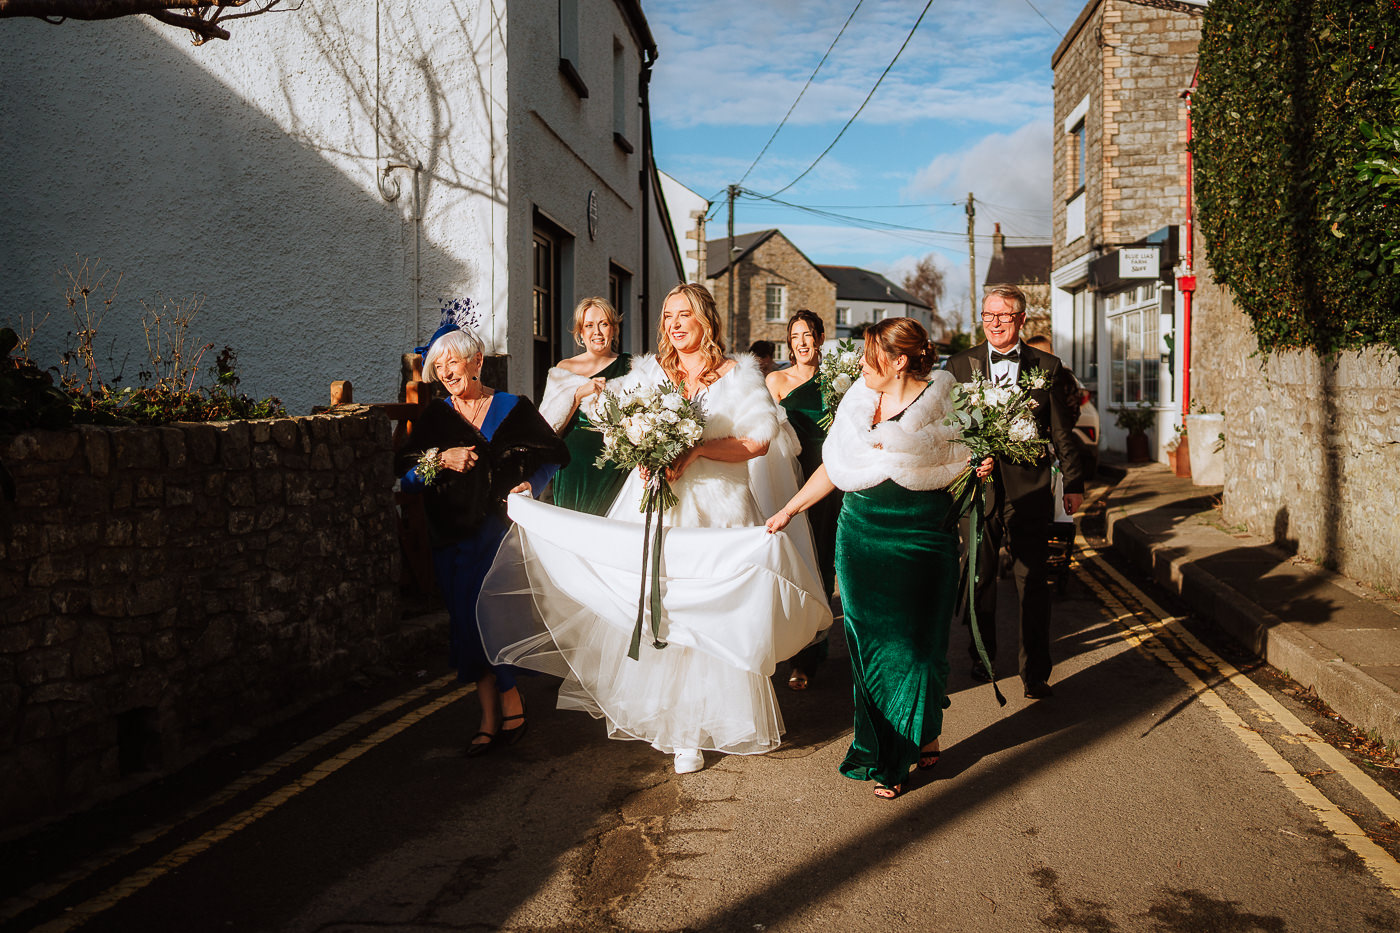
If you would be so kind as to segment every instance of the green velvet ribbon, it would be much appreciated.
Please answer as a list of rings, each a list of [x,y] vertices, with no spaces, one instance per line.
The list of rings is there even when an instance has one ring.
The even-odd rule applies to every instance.
[[[653,490],[649,482],[646,494],[641,583],[637,616],[628,652],[629,659],[638,660],[647,599],[648,575],[651,583],[650,605],[651,611],[652,646],[657,649],[665,648],[668,643],[660,639],[659,632],[662,610],[662,591],[660,577],[663,536],[664,494],[660,488]],[[655,530],[654,543],[652,536],[652,524],[655,515]],[[650,576],[647,571],[649,557],[651,568]],[[660,484],[666,480],[660,477]]]
[[[961,587],[968,608],[969,622],[974,646],[983,668],[992,677],[991,681],[995,696],[1000,706],[1005,706],[1007,702],[996,683],[994,668],[985,648],[977,620],[975,592],[977,577],[977,561],[983,529],[985,510],[982,480],[974,476],[968,484],[969,500],[965,509],[970,511],[968,551],[968,560]]]

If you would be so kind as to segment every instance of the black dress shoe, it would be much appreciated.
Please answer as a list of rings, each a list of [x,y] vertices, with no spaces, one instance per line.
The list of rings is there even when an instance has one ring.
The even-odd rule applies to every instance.
[[[1051,687],[1044,681],[1034,681],[1025,683],[1025,697],[1035,699],[1042,699],[1052,697],[1054,693]]]
[[[972,678],[975,682],[986,683],[992,682],[994,679],[992,675],[980,661],[973,661],[970,672]]]

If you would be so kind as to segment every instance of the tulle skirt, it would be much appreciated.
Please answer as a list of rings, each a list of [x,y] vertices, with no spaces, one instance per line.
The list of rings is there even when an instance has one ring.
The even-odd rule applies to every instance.
[[[769,678],[777,663],[795,654],[832,623],[805,519],[772,536],[760,525],[723,528],[666,528],[661,573],[664,614],[657,627],[665,648],[653,647],[650,612],[646,614],[638,660],[627,657],[641,589],[643,524],[566,511],[515,494],[508,499],[513,526],[483,586],[478,612],[486,652],[497,661],[561,676],[560,708],[581,710],[606,721],[610,736],[643,740],[664,751],[698,748],[741,754],[763,753],[778,746],[784,726]]]

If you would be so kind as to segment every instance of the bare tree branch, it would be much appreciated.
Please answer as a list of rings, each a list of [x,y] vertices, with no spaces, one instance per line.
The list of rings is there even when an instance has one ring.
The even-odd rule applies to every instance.
[[[268,12],[279,6],[284,0],[0,0],[0,18],[35,17],[56,25],[68,19],[91,21],[111,19],[135,15],[149,15],[162,23],[190,30],[197,45],[213,38],[229,40],[231,34],[218,24],[221,20],[243,18]],[[238,10],[250,4],[252,9]]]

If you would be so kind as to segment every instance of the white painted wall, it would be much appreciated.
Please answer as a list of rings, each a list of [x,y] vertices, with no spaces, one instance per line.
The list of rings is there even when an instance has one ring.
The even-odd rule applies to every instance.
[[[346,3],[306,0],[299,10],[238,20],[231,41],[191,46],[187,34],[142,17],[54,26],[35,20],[8,20],[0,34],[0,206],[0,322],[52,310],[32,353],[41,366],[56,362],[71,324],[53,276],[78,255],[124,273],[119,301],[102,326],[99,345],[121,361],[131,383],[146,356],[139,320],[140,301],[202,294],[206,303],[193,328],[199,339],[237,349],[247,393],[280,396],[294,414],[324,402],[332,379],[352,379],[358,400],[387,400],[397,393],[400,355],[433,333],[441,300],[471,296],[485,306],[481,329],[494,353],[511,354],[508,389],[527,392],[531,382],[531,217],[537,205],[576,236],[570,299],[607,292],[609,260],[634,273],[633,304],[641,291],[641,116],[635,101],[641,52],[616,3],[589,3],[582,19],[581,59],[591,96],[581,101],[559,73],[557,4],[412,0]],[[621,47],[626,131],[632,154],[614,143],[614,41]],[[414,171],[396,168],[384,185],[392,201],[380,190],[384,166],[421,164],[416,309]],[[599,199],[596,239],[588,238],[587,192]]]
[[[682,257],[685,282],[702,281],[697,258],[689,256],[688,253],[697,249],[698,243],[693,239],[687,239],[686,234],[695,230],[695,223],[691,218],[692,211],[709,211],[710,202],[663,171],[660,175],[662,190],[670,215],[670,220]]]
[[[838,335],[848,334],[851,326],[862,323],[872,323],[886,317],[912,317],[927,329],[931,326],[931,315],[927,310],[893,299],[881,302],[853,301],[837,297],[836,308],[849,308],[850,312],[847,324],[838,325]],[[889,313],[880,315],[881,309]]]
[[[123,274],[121,296],[100,332],[132,382],[146,355],[138,321],[140,302],[201,293],[206,303],[192,330],[200,339],[237,349],[247,393],[280,396],[294,413],[326,400],[329,381],[349,377],[361,399],[391,399],[398,385],[398,357],[435,328],[438,298],[472,295],[490,308],[503,306],[508,287],[505,245],[505,4],[475,3],[467,15],[418,0],[380,0],[380,31],[376,43],[375,4],[304,3],[300,11],[238,20],[232,41],[191,46],[187,34],[140,16],[100,23],[9,21],[0,33],[0,70],[6,90],[0,122],[0,159],[14,170],[0,174],[0,236],[9,245],[0,266],[0,317],[49,309],[55,313],[36,338],[35,361],[52,362],[70,326],[53,281],[54,271],[77,256],[94,257]],[[422,162],[421,320],[414,322],[413,172],[394,172],[402,195],[392,204],[379,195],[377,164]],[[484,328],[498,346],[508,339],[499,316]],[[379,76],[381,143],[376,147],[375,71]]]

